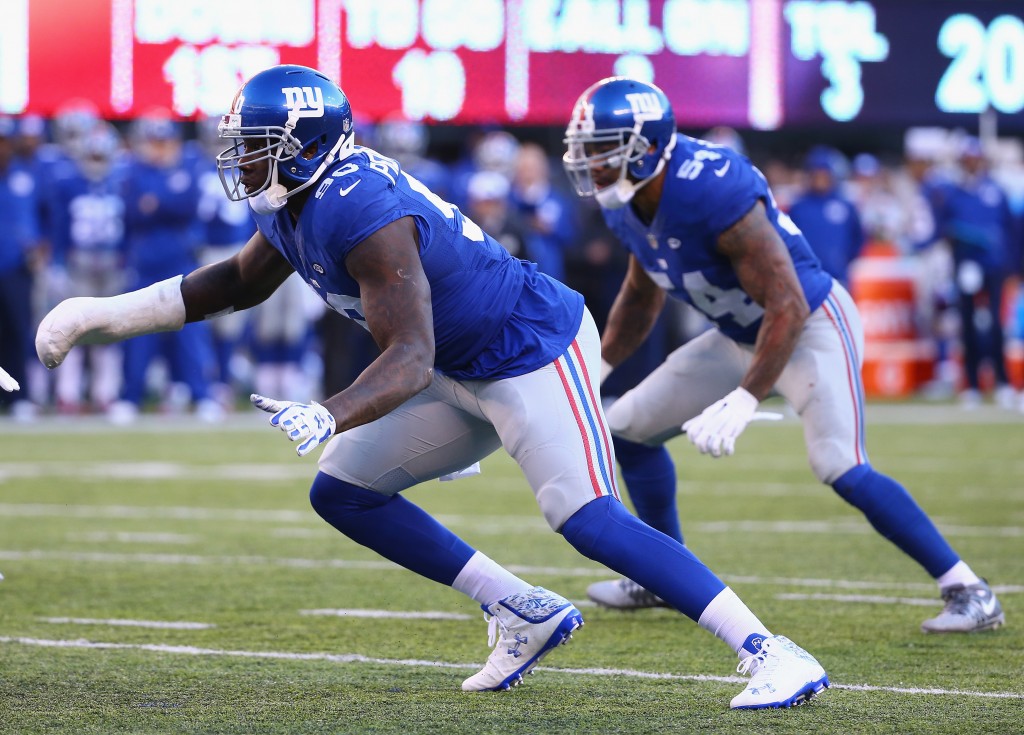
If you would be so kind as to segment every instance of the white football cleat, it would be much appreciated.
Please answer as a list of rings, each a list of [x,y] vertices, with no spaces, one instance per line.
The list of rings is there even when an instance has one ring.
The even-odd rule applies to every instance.
[[[762,641],[759,652],[741,660],[736,672],[752,674],[746,689],[731,700],[731,709],[786,708],[804,704],[829,686],[828,676],[814,657],[785,637],[776,635]]]
[[[507,690],[521,683],[523,675],[529,673],[545,655],[559,645],[567,643],[572,636],[572,632],[584,624],[582,614],[567,599],[540,587],[534,587],[527,591],[511,595],[484,609],[488,626],[488,645],[496,645],[482,670],[462,682],[462,691],[498,691]]]
[[[587,587],[587,597],[600,606],[613,609],[626,610],[631,610],[671,606],[659,597],[635,582],[627,578],[616,579],[593,583]]]
[[[978,632],[997,629],[1005,623],[1005,615],[998,600],[990,587],[985,581],[970,585],[954,585],[942,591],[942,598],[946,603],[943,609],[936,617],[924,621],[921,626],[923,633],[942,633],[959,632],[963,633]]]

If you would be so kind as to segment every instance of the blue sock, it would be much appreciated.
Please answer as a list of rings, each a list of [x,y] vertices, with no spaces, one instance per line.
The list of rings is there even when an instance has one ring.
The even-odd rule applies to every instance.
[[[833,484],[835,491],[846,501],[863,512],[870,523],[877,531],[925,568],[932,577],[936,578],[953,567],[961,559],[902,485],[892,479],[877,472],[868,464],[862,464],[848,471]]]
[[[696,622],[710,603],[726,586],[690,551],[672,538],[648,526],[633,515],[616,499],[606,496],[592,501],[576,512],[560,529],[566,540],[584,556],[599,562],[650,590]]]
[[[613,437],[614,451],[631,501],[638,517],[651,527],[682,543],[683,539],[676,500],[676,476],[674,463],[664,445],[653,447]]]
[[[388,496],[344,482],[321,472],[316,476],[310,491],[310,503],[321,517],[352,540],[373,550],[384,557],[431,580],[450,586],[475,551],[419,507],[399,495]]]

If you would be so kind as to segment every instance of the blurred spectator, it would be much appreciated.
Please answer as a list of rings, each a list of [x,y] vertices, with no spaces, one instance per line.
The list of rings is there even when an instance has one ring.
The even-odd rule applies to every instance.
[[[183,159],[181,128],[168,115],[153,113],[134,121],[131,132],[134,155],[127,167],[124,186],[128,264],[130,269],[128,289],[133,290],[194,270],[198,264],[199,234],[197,220],[200,191],[193,166]],[[187,384],[187,399],[195,403],[197,414],[203,420],[217,421],[224,411],[210,397],[210,383],[213,373],[213,352],[208,322],[186,324],[181,331],[138,337],[124,342],[124,388],[121,400],[113,405],[109,414],[112,421],[124,423],[134,420],[147,394],[147,372],[155,357],[161,355],[168,361],[172,381]]]
[[[12,378],[23,386],[27,384],[26,370],[31,354],[33,318],[31,308],[33,273],[40,256],[40,229],[38,216],[36,184],[29,172],[14,160],[15,119],[0,116],[0,361]],[[0,395],[0,405],[9,408],[16,419],[29,420],[35,417],[36,406],[17,393],[2,391]]]
[[[520,256],[537,263],[541,271],[561,281],[565,281],[565,253],[573,244],[578,234],[578,227],[575,216],[576,204],[552,185],[551,163],[543,148],[535,143],[526,143],[519,147],[512,181],[511,198],[512,206],[518,213],[527,230],[526,255]]]
[[[761,169],[775,197],[777,205],[781,211],[788,212],[794,200],[803,193],[804,187],[800,177],[800,172],[790,167],[783,159],[773,157],[766,160]]]
[[[402,169],[418,180],[443,199],[447,198],[450,187],[450,174],[447,168],[437,161],[427,157],[429,134],[427,128],[422,122],[410,121],[403,118],[393,118],[384,121],[377,125],[375,138],[377,151],[398,161]]]
[[[728,147],[741,154],[746,155],[745,145],[743,140],[739,133],[733,128],[726,126],[715,126],[707,131],[701,138],[715,144]]]
[[[800,229],[821,261],[824,269],[845,286],[849,287],[849,265],[860,253],[864,243],[864,238],[859,215],[854,204],[841,193],[838,186],[839,160],[840,154],[833,149],[818,147],[810,151],[806,160],[806,168],[808,175],[808,190],[794,201],[789,211],[789,216]]]
[[[322,364],[317,362],[312,349],[315,323],[323,316],[324,308],[323,303],[298,274],[292,274],[269,298],[251,310],[249,349],[254,361],[253,384],[255,392],[264,395],[281,396],[283,400],[304,401],[315,395],[321,382]]]
[[[75,149],[79,157],[73,167],[56,176],[49,192],[51,219],[51,261],[49,269],[49,302],[54,304],[71,297],[109,297],[125,291],[125,251],[124,246],[125,212],[122,184],[124,172],[120,137],[112,125],[102,122],[91,128]],[[68,414],[81,412],[83,398],[88,398],[97,410],[106,410],[117,399],[122,383],[121,345],[93,345],[81,350],[72,351],[54,377],[54,392],[58,412]]]
[[[948,158],[949,140],[948,131],[934,128],[915,128],[907,131],[904,140],[903,165],[893,173],[891,188],[904,217],[903,250],[916,256],[918,263],[917,306],[920,336],[935,345],[935,375],[922,389],[924,397],[934,399],[946,399],[955,395],[961,370],[953,358],[953,345],[957,342],[958,320],[955,309],[956,295],[953,283],[953,262],[949,248],[939,244],[934,212],[936,192],[948,181],[951,173],[943,161]]]
[[[496,172],[511,180],[514,176],[519,147],[519,143],[513,134],[505,130],[491,130],[478,137],[469,139],[473,142],[468,157],[455,165],[452,176],[449,201],[465,212],[468,204],[468,183],[473,174],[479,171],[489,171]]]
[[[55,112],[52,122],[52,130],[54,142],[62,153],[71,159],[77,158],[79,154],[78,148],[88,132],[102,119],[98,108],[90,100],[83,98],[72,98],[65,101]]]
[[[197,216],[200,229],[199,262],[204,265],[218,262],[234,255],[255,234],[256,228],[247,202],[231,201],[226,197],[215,162],[217,154],[226,147],[226,142],[219,138],[217,127],[221,117],[208,117],[197,122],[197,140],[187,148],[186,157],[192,159],[200,193]],[[244,382],[248,366],[240,350],[250,317],[249,311],[243,310],[209,321],[214,353],[214,373],[210,390],[212,398],[229,410],[234,404],[240,383]]]
[[[78,151],[81,142],[93,128],[102,122],[93,112],[80,117],[77,130],[74,136],[74,145],[69,145],[65,148],[54,144],[48,143],[46,139],[46,123],[42,118],[34,116],[25,116],[18,119],[18,127],[15,139],[15,157],[24,168],[32,175],[40,192],[48,192],[51,184],[58,176],[69,174],[75,170]],[[41,195],[37,201],[42,236],[45,240],[48,236],[50,228],[49,215],[49,198]]]
[[[529,259],[526,248],[528,233],[524,223],[512,205],[510,199],[511,185],[507,178],[498,172],[490,171],[478,171],[469,178],[467,192],[469,204],[467,214],[471,220],[505,247],[513,256],[523,259]]]
[[[877,157],[869,153],[861,153],[854,157],[851,166],[851,178],[846,187],[846,191],[860,217],[866,246],[892,254],[909,253],[911,248],[905,241],[904,232],[906,225],[905,213],[891,189],[888,174]]]
[[[935,194],[937,231],[950,246],[955,269],[954,281],[957,292],[966,387],[961,394],[961,403],[966,408],[976,407],[981,401],[980,370],[982,363],[988,361],[995,375],[995,398],[1000,407],[1014,407],[1015,393],[1009,384],[1005,361],[1001,306],[1004,281],[1008,274],[1008,258],[1015,231],[1006,195],[988,173],[985,154],[978,138],[966,137],[961,144],[960,161],[963,173],[960,181],[943,185]]]

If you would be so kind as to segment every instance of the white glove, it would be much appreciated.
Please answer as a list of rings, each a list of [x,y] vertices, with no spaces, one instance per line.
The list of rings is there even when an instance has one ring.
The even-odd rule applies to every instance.
[[[600,379],[599,384],[603,384],[609,375],[614,369],[612,365],[604,359],[602,358],[601,362],[600,375]]]
[[[736,440],[750,421],[759,419],[778,420],[782,418],[781,414],[756,411],[759,401],[753,395],[743,388],[738,388],[708,407],[699,415],[685,422],[682,427],[691,442],[703,453],[709,453],[714,457],[733,454]]]
[[[269,399],[257,394],[251,394],[250,399],[254,406],[273,415],[270,420],[270,424],[283,430],[290,440],[301,442],[296,450],[299,457],[304,456],[331,437],[336,432],[336,420],[325,407],[314,401],[307,404]]]
[[[0,388],[8,392],[12,392],[20,390],[20,384],[13,378],[0,366]]]

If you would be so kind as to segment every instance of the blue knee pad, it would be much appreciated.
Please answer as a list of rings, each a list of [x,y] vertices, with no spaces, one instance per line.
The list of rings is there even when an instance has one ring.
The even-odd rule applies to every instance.
[[[310,502],[318,514],[347,537],[398,564],[431,580],[450,586],[475,551],[422,509],[399,495],[388,496],[356,486],[320,472],[315,479],[310,491]]]

